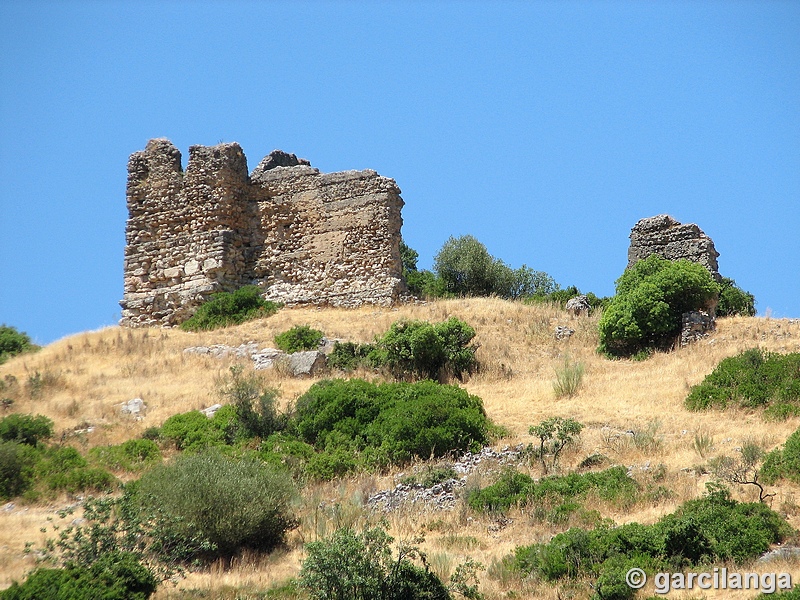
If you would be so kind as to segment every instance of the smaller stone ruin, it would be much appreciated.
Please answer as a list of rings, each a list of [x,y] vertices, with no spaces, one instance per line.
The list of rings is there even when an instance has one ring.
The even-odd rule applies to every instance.
[[[670,216],[663,214],[639,220],[631,231],[630,238],[631,242],[628,252],[628,268],[651,255],[656,254],[668,260],[677,260],[686,259],[704,266],[718,282],[722,279],[718,271],[717,259],[719,255],[712,240],[695,224],[682,224]],[[706,336],[715,329],[715,314],[716,304],[683,314],[680,345],[685,346]]]
[[[628,268],[651,255],[656,254],[668,260],[686,259],[703,265],[718,282],[721,278],[718,269],[717,258],[720,254],[715,249],[713,241],[695,224],[682,224],[670,216],[663,214],[639,220],[631,231],[630,238],[631,242],[628,252]]]

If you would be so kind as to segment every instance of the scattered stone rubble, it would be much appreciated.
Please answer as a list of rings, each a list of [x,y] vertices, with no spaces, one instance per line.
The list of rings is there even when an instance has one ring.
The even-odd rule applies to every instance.
[[[120,411],[122,415],[130,415],[138,420],[143,418],[145,411],[146,413],[147,406],[141,398],[135,398],[123,403],[122,403]]]
[[[576,317],[588,315],[591,307],[587,296],[583,295],[579,295],[568,300],[565,306],[565,308],[569,314]]]
[[[310,304],[352,307],[367,304],[389,305],[408,299],[399,251],[403,201],[395,181],[368,170],[323,174],[303,159],[275,150],[248,175],[247,159],[237,142],[209,146],[191,145],[186,170],[181,167],[181,153],[168,139],[150,139],[145,150],[131,154],[128,164],[127,201],[129,216],[127,223],[121,324],[125,326],[174,326],[190,316],[199,304],[216,291],[231,291],[248,284],[259,285],[267,299],[291,305]]]
[[[554,334],[557,340],[561,340],[570,338],[575,332],[575,330],[568,327],[559,325],[560,326],[556,326]]]
[[[681,347],[685,347],[691,343],[707,337],[715,328],[715,318],[705,311],[699,310],[685,313],[682,316],[682,325],[680,341]]]
[[[280,350],[267,347],[261,349],[257,342],[247,342],[236,347],[220,344],[209,346],[200,346],[184,348],[184,353],[217,358],[225,358],[230,357],[250,359],[253,363],[254,369],[261,370],[278,366],[285,367],[287,373],[294,377],[308,377],[313,376],[324,370],[327,364],[327,355],[322,351],[318,350],[298,352],[288,354]],[[333,347],[329,340],[324,339],[319,346],[324,349]]]
[[[399,483],[392,489],[379,491],[368,499],[367,505],[377,510],[388,512],[396,510],[402,506],[415,505],[422,505],[431,510],[449,510],[455,507],[459,489],[465,486],[468,474],[489,463],[493,466],[517,462],[521,459],[524,448],[521,444],[514,447],[505,447],[500,451],[496,451],[489,447],[485,447],[478,453],[467,453],[451,464],[443,463],[444,467],[450,466],[457,473],[462,476],[458,479],[452,478],[427,488],[420,484],[411,484]],[[404,474],[398,475],[401,479]]]

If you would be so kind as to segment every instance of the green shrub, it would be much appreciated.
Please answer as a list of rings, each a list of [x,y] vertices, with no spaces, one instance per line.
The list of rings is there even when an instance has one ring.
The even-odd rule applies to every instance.
[[[638,490],[638,486],[622,467],[613,467],[600,472],[574,473],[563,476],[553,476],[542,478],[538,483],[526,475],[513,470],[505,471],[496,483],[482,489],[473,491],[468,495],[467,502],[472,509],[484,512],[503,512],[514,506],[524,506],[528,505],[553,507],[556,511],[561,510],[561,506],[575,499],[584,499],[588,494],[593,493],[603,500],[617,503],[624,506],[634,503]],[[543,515],[550,520],[549,515]]]
[[[296,524],[288,509],[294,492],[291,481],[285,473],[252,458],[229,459],[213,450],[198,454],[181,456],[171,464],[159,466],[145,473],[139,481],[137,493],[138,504],[145,513],[157,508],[176,519],[176,532],[183,536],[198,535],[210,542],[214,548],[212,555],[228,556],[242,548],[270,550],[283,541],[285,532]]]
[[[236,439],[242,440],[256,437],[265,438],[286,426],[286,417],[278,413],[276,403],[278,396],[278,391],[265,386],[262,380],[254,373],[246,374],[240,365],[230,367],[230,377],[221,384],[220,393],[223,399],[230,401],[235,411],[235,421],[232,434]]]
[[[716,367],[700,384],[693,386],[685,401],[686,408],[690,410],[700,410],[712,408],[724,409],[731,405],[749,409],[766,407],[765,415],[775,418],[792,415],[794,407],[800,408],[800,353],[782,355],[766,352],[759,349],[750,349],[738,355],[724,359]]]
[[[324,336],[323,332],[312,328],[306,325],[298,325],[282,333],[275,336],[274,341],[278,348],[288,353],[313,350],[318,348]]]
[[[378,598],[389,600],[423,599],[438,600],[448,600],[451,596],[447,588],[433,573],[414,564],[411,560],[420,555],[416,548],[401,545],[397,558],[393,556],[391,546],[392,538],[381,528],[372,528],[358,533],[350,529],[339,529],[327,539],[306,544],[307,556],[302,565],[299,584],[305,589],[312,600],[372,600]]]
[[[337,342],[334,343],[334,348],[328,356],[327,364],[330,368],[350,372],[360,367],[369,367],[373,366],[369,358],[371,354],[375,349],[375,345],[371,344],[358,344],[351,342]]]
[[[532,574],[550,581],[568,578],[588,577],[596,578],[595,589],[605,588],[611,597],[628,598],[624,589],[619,585],[630,566],[637,566],[646,570],[671,571],[719,562],[746,563],[764,553],[771,545],[787,538],[793,531],[780,516],[761,503],[737,503],[723,488],[713,488],[705,497],[684,503],[675,513],[667,515],[653,525],[629,524],[619,527],[600,527],[593,530],[574,528],[555,536],[551,542],[516,548],[513,560],[514,567],[525,574]]]
[[[90,467],[86,459],[74,448],[67,446],[55,446],[46,449],[36,467],[36,478],[41,480],[45,488],[50,491],[62,491],[73,493],[84,491],[111,491],[117,483],[115,477],[103,469]]]
[[[199,411],[192,411],[175,415],[167,419],[161,427],[161,435],[163,439],[174,442],[178,450],[185,450],[196,451],[204,448],[229,444],[234,441],[237,429],[236,414],[236,408],[230,404],[220,408],[211,419]]]
[[[472,236],[467,235],[457,238],[449,237],[434,259],[434,271],[443,284],[444,289],[448,294],[472,296],[486,296],[495,295],[509,299],[549,293],[558,289],[555,281],[546,273],[535,271],[524,265],[519,269],[513,270],[500,260],[490,255],[485,246]]]
[[[778,448],[767,454],[762,465],[760,472],[766,483],[773,483],[780,479],[784,478],[797,483],[800,482],[800,428],[788,437],[782,447]]]
[[[200,306],[192,317],[183,322],[180,326],[184,331],[197,331],[208,330],[242,323],[253,319],[267,317],[277,312],[281,305],[263,299],[258,286],[245,286],[231,293],[227,292],[220,292],[212,295],[209,300]]]
[[[30,337],[23,332],[19,332],[16,328],[5,325],[0,325],[0,365],[8,359],[21,353],[38,349],[38,347],[32,343]]]
[[[156,591],[157,583],[153,573],[140,563],[135,555],[128,553],[112,552],[99,557],[95,563],[88,567],[74,565],[59,569],[40,568],[31,573],[23,584],[13,583],[11,587],[0,593],[0,600],[146,600]]]
[[[476,348],[469,345],[475,335],[474,329],[464,322],[454,317],[445,322],[434,324],[423,321],[400,321],[393,323],[388,332],[378,339],[375,350],[368,356],[373,364],[386,365],[397,378],[426,378],[435,380],[451,374],[460,379],[464,373],[470,373],[476,366],[475,352]]]
[[[527,502],[532,489],[535,484],[534,480],[529,476],[514,470],[506,470],[496,482],[484,488],[472,491],[468,496],[467,503],[473,510],[485,512],[503,512],[514,506],[524,506]]]
[[[17,442],[35,446],[40,441],[51,438],[53,434],[53,421],[46,416],[38,415],[34,416],[18,414],[14,413],[0,420],[0,440]]]
[[[719,299],[716,310],[717,316],[732,316],[736,315],[747,316],[755,316],[756,312],[755,307],[755,297],[750,293],[745,291],[738,287],[733,279],[727,278],[722,278]]]
[[[654,254],[627,269],[616,282],[616,294],[604,311],[599,324],[600,336],[600,350],[609,356],[631,356],[643,351],[668,348],[680,333],[683,313],[712,305],[719,293],[720,287],[705,268],[688,260],[669,261]]]
[[[92,448],[89,452],[90,457],[107,468],[114,470],[139,471],[161,461],[161,453],[157,444],[149,439],[132,439],[117,445]]]
[[[574,443],[583,429],[583,425],[571,418],[564,419],[563,417],[556,416],[547,419],[529,428],[529,434],[538,437],[540,441],[538,447],[534,445],[529,445],[528,450],[531,454],[539,458],[545,473],[557,468],[560,453],[568,446]],[[550,455],[549,465],[547,459]]]
[[[429,299],[441,298],[451,296],[447,291],[445,283],[441,278],[436,276],[432,271],[425,270],[419,271],[409,271],[404,273],[404,277],[409,291],[416,296]]]
[[[0,500],[7,500],[22,495],[32,486],[35,476],[35,466],[39,458],[39,451],[29,445],[11,441],[2,441],[0,445]]]
[[[365,463],[380,466],[403,463],[414,457],[425,458],[442,456],[450,452],[478,448],[487,442],[488,422],[480,399],[455,386],[440,385],[430,381],[411,383],[389,383],[377,385],[360,380],[334,380],[315,383],[297,402],[295,428],[301,439],[328,453],[334,450],[360,454]]]

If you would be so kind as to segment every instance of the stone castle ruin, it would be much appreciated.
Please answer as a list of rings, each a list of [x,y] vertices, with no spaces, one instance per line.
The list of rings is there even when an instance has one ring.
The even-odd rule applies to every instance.
[[[290,305],[313,304],[352,307],[364,304],[390,305],[406,296],[400,254],[402,198],[395,181],[368,170],[322,174],[307,161],[276,149],[249,174],[245,154],[236,142],[209,147],[191,146],[186,170],[181,169],[181,152],[167,139],[153,139],[143,151],[132,153],[128,163],[127,200],[129,215],[127,223],[121,324],[128,326],[174,326],[189,316],[210,294],[252,284],[262,287],[265,298]]]
[[[628,252],[628,268],[654,253],[668,260],[686,259],[700,264],[706,268],[717,281],[723,279],[718,271],[717,259],[719,255],[712,240],[696,224],[682,224],[668,215],[664,214],[639,220],[633,228],[630,235],[631,242]],[[704,338],[715,329],[715,319],[716,301],[712,304],[682,315],[681,333],[679,342],[682,347],[694,341]]]
[[[703,265],[718,282],[721,278],[718,269],[717,259],[719,255],[712,240],[695,224],[682,224],[670,216],[663,214],[639,220],[631,231],[630,238],[631,242],[628,252],[628,268],[654,253],[668,260],[687,259]]]

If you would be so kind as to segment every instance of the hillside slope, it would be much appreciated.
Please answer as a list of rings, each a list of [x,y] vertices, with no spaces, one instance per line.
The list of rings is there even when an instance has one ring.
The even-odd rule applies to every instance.
[[[654,356],[643,362],[607,360],[597,354],[596,318],[572,318],[558,308],[479,298],[440,301],[391,309],[286,309],[267,319],[208,333],[189,333],[176,330],[110,328],[71,336],[0,366],[0,380],[18,383],[4,392],[16,400],[9,411],[46,415],[55,421],[57,435],[83,450],[138,437],[147,427],[160,425],[171,415],[219,403],[218,383],[235,361],[184,354],[188,346],[257,342],[262,346],[272,346],[274,335],[301,323],[324,331],[329,338],[368,342],[398,319],[441,321],[455,315],[475,327],[481,370],[462,385],[483,399],[488,416],[510,432],[497,447],[532,442],[528,427],[554,415],[572,417],[585,425],[580,446],[565,457],[564,466],[571,467],[590,454],[601,453],[645,479],[662,463],[661,483],[675,492],[672,497],[622,512],[597,504],[602,514],[619,522],[652,522],[685,500],[702,494],[708,475],[696,475],[693,467],[706,461],[693,447],[696,433],[713,437],[713,454],[733,454],[747,439],[755,439],[771,450],[800,426],[800,419],[766,423],[758,413],[741,411],[691,413],[682,407],[689,388],[703,379],[720,360],[754,346],[777,352],[800,352],[800,322],[762,318],[721,318],[715,335],[690,347]],[[390,515],[393,534],[405,537],[419,531],[428,531],[426,547],[439,562],[437,570],[450,571],[463,556],[471,556],[488,565],[518,545],[548,539],[558,528],[536,524],[523,514],[511,514],[512,523],[495,523],[460,506],[446,514],[419,509]],[[346,502],[354,520],[368,518],[361,501],[373,491],[392,486],[394,472],[380,476],[366,475],[345,481],[309,486],[299,509],[304,522],[285,550],[266,559],[248,557],[211,573],[191,575],[180,587],[223,589],[225,585],[258,586],[280,581],[295,574],[302,556],[302,542],[313,538],[325,524],[309,508],[323,502]],[[0,513],[0,589],[23,576],[31,562],[21,556],[25,541],[41,538],[38,530],[52,514],[53,506],[18,507]],[[585,364],[583,386],[573,398],[556,399],[552,386],[555,370],[567,359]],[[264,371],[266,382],[280,390],[282,401],[289,403],[305,391],[314,381],[292,379],[277,371]],[[773,509],[784,511],[794,527],[800,526],[800,508],[795,504],[796,485],[774,486]],[[149,408],[140,422],[120,413],[120,403],[140,396]],[[491,577],[491,572],[482,574],[484,592],[499,599],[514,585]],[[555,340],[554,328],[561,324],[576,330],[568,340]],[[556,597],[554,588],[536,590],[536,597]],[[736,489],[734,496],[753,501],[752,491]],[[163,588],[156,597],[172,597],[177,591]],[[649,443],[628,443],[632,432]],[[800,583],[800,565],[788,566]],[[92,433],[69,435],[93,425]]]

